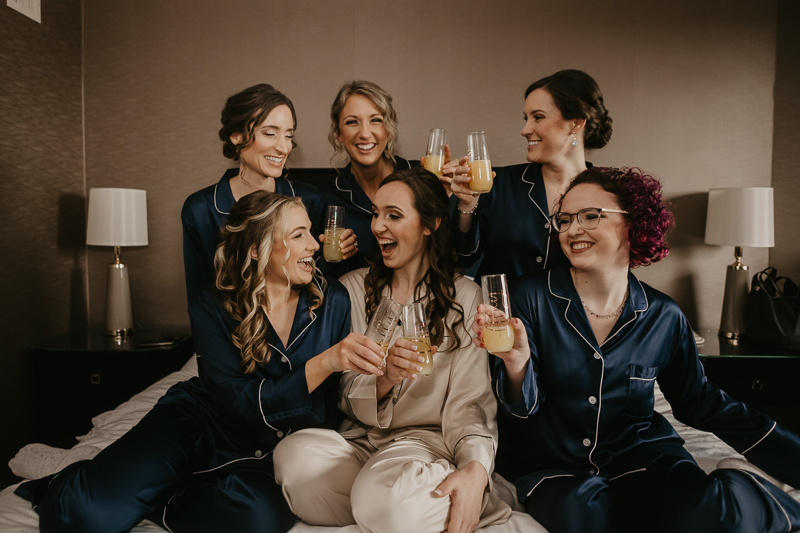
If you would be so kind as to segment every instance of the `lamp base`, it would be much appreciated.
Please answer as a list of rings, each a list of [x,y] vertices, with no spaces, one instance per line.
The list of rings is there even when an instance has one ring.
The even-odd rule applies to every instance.
[[[736,262],[727,266],[725,287],[719,335],[730,340],[733,345],[747,338],[747,333],[744,321],[744,310],[748,292],[749,279],[748,267],[742,264],[738,255]]]
[[[128,270],[125,264],[116,262],[108,265],[108,277],[107,290],[106,313],[104,333],[107,336],[113,336],[117,337],[130,335],[133,331],[133,323]]]

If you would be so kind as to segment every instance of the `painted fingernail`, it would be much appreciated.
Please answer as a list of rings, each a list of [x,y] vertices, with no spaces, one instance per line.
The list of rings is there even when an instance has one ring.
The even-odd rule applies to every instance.
[[[420,357],[422,356],[418,357],[418,362],[424,363],[425,361],[424,357]]]
[[[415,369],[419,372],[421,372],[423,370],[421,366],[416,366]]]

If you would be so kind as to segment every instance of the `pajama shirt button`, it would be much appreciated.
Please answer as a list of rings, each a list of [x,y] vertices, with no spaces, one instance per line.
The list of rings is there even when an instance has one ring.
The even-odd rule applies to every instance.
[[[543,260],[543,258],[541,256],[537,256],[536,259],[537,263],[541,263]]]
[[[259,450],[258,449],[255,453],[255,457],[258,458],[260,458],[262,456],[262,452]]]
[[[588,400],[590,404],[594,405],[595,403],[596,405],[597,401],[596,397],[592,396],[590,396]]]
[[[592,475],[596,474],[595,473],[595,469],[593,468],[589,470],[589,474]]]
[[[593,355],[594,358],[599,360],[601,357],[599,353],[595,352]]]
[[[284,436],[284,432],[279,430],[278,432],[277,430],[277,436],[278,438],[282,438]]]
[[[586,448],[587,447],[591,445],[591,440],[587,438],[583,440],[583,444]]]
[[[545,223],[544,227],[546,228],[544,229],[550,229],[551,225],[550,223]]]

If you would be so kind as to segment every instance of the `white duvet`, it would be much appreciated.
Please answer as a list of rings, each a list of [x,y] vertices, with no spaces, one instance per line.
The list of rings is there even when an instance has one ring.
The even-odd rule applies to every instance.
[[[25,447],[8,463],[13,472],[20,477],[35,479],[51,474],[76,461],[92,457],[135,425],[172,384],[197,376],[196,358],[192,357],[181,370],[160,380],[115,409],[101,414],[93,419],[93,429],[86,435],[78,438],[78,442],[72,449],[66,450],[53,448],[40,444],[33,444]],[[745,459],[712,434],[699,431],[680,424],[673,418],[669,405],[656,387],[656,409],[668,419],[686,441],[686,446],[703,469],[710,473],[723,460],[723,466],[748,467]],[[0,530],[4,533],[38,533],[38,516],[32,509],[29,502],[13,494],[16,485],[0,491]],[[506,524],[496,525],[481,529],[480,533],[546,533],[545,529],[531,517],[523,512],[516,501],[512,485],[495,474],[495,492],[515,509],[510,520]],[[298,521],[289,533],[361,533],[357,525],[342,528],[310,526]],[[151,522],[145,521],[133,529],[133,533],[165,533],[163,529]],[[800,491],[787,488],[792,496],[800,501]]]

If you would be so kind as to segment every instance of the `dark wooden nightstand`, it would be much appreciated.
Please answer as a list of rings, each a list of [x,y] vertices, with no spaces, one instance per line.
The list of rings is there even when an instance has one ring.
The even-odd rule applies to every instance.
[[[787,352],[751,344],[732,345],[727,340],[719,338],[716,331],[704,331],[699,333],[705,338],[705,343],[697,346],[708,379],[736,399],[745,402],[776,420],[782,425],[800,434],[800,392],[798,388],[798,378],[800,378],[800,352]]]
[[[103,336],[102,327],[93,327],[52,338],[31,347],[30,354],[35,370],[35,413],[34,428],[36,440],[49,445],[68,448],[76,443],[75,437],[87,433],[92,427],[91,418],[103,412],[112,409],[170,373],[180,369],[195,351],[189,328],[147,327],[138,329],[130,336],[123,339]]]

